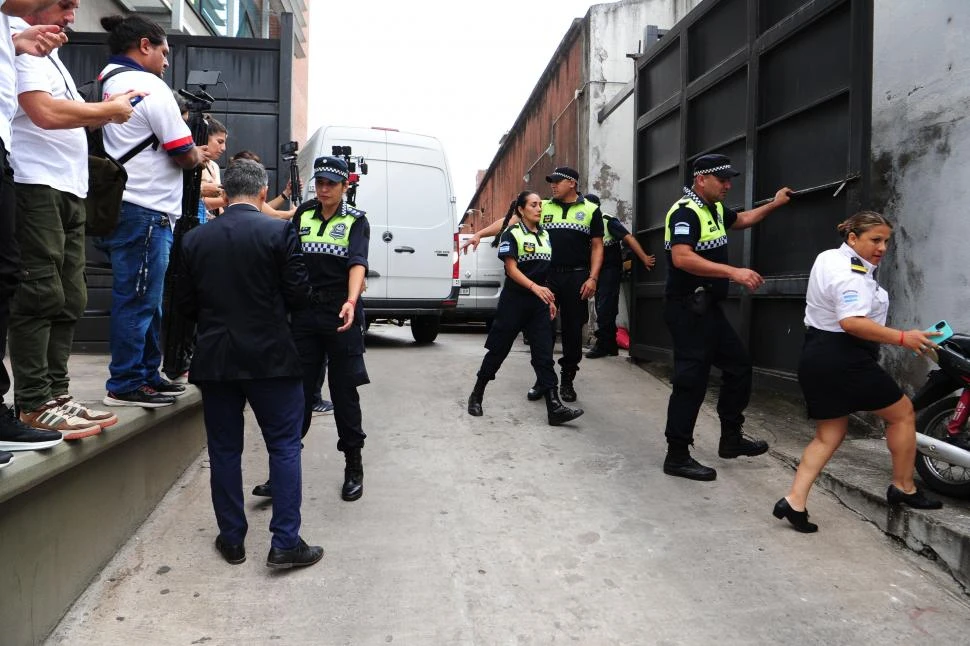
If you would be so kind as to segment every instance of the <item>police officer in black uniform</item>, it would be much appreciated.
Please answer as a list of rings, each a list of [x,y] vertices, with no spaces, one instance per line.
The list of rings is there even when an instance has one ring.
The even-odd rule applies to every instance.
[[[760,455],[768,450],[767,442],[745,438],[742,434],[743,414],[750,397],[752,374],[751,362],[744,345],[726,318],[720,303],[727,296],[728,282],[733,281],[753,291],[762,285],[763,278],[753,270],[729,265],[727,230],[749,228],[791,199],[788,187],[778,190],[772,201],[752,210],[738,213],[724,206],[722,201],[731,187],[731,179],[739,174],[724,155],[708,154],[694,161],[692,186],[684,188],[684,197],[673,204],[666,215],[665,244],[668,273],[665,291],[664,318],[672,337],[674,358],[673,390],[669,401],[666,431],[668,451],[663,468],[665,474],[709,482],[716,478],[716,471],[697,462],[689,453],[696,419],[705,395],[711,366],[717,366],[723,374],[717,409],[721,424],[721,436],[718,453],[723,458]]]
[[[582,355],[582,329],[588,319],[587,300],[595,294],[603,257],[603,222],[598,205],[588,202],[577,190],[579,173],[570,167],[558,167],[545,179],[550,185],[553,198],[542,202],[541,226],[549,233],[553,249],[548,286],[555,296],[561,321],[563,354],[559,361],[561,369],[561,381],[559,391],[563,401],[574,402],[577,398],[574,381]],[[502,231],[501,221],[496,221],[472,237],[462,248],[472,245],[476,248],[482,236],[496,235]],[[542,400],[544,391],[540,383],[536,383],[528,392],[527,396],[530,401]],[[509,223],[516,223],[519,219],[514,216]]]
[[[328,363],[328,381],[338,434],[337,449],[345,455],[344,482],[341,495],[346,502],[360,499],[363,491],[363,472],[361,452],[366,436],[362,428],[362,418],[357,387],[370,382],[364,362],[363,311],[359,301],[367,271],[370,228],[364,212],[348,204],[344,198],[349,182],[348,165],[342,158],[326,156],[314,161],[315,198],[302,204],[293,216],[292,222],[297,228],[312,289],[309,308],[293,312],[291,319],[291,330],[301,359],[305,400],[304,404],[303,435],[307,434],[311,422],[314,397],[323,364]],[[253,490],[254,495],[272,495],[266,484]]]
[[[625,243],[649,271],[655,266],[656,260],[654,256],[647,254],[633,235],[615,216],[603,212],[604,231],[603,244],[604,248],[603,261],[595,297],[596,317],[597,328],[595,334],[597,340],[593,348],[585,354],[586,358],[594,359],[609,356],[617,356],[618,352],[616,319],[619,307],[620,286],[624,263],[621,243]],[[584,196],[587,201],[600,205],[600,197],[587,192]]]
[[[549,234],[539,223],[543,203],[538,195],[530,191],[522,191],[511,204],[502,225],[506,225],[514,214],[519,221],[506,229],[499,240],[498,257],[504,261],[507,280],[500,295],[495,317],[485,344],[488,351],[483,360],[476,383],[468,401],[468,413],[474,416],[483,416],[482,401],[485,387],[495,376],[509,352],[519,332],[525,329],[531,340],[530,349],[537,382],[542,389],[547,403],[547,416],[549,425],[559,425],[583,415],[583,410],[565,407],[559,399],[553,361],[551,320],[556,316],[555,296],[546,286],[552,254]]]

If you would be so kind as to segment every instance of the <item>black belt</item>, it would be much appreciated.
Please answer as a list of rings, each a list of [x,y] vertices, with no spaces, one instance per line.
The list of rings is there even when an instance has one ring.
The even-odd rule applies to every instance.
[[[565,273],[581,271],[589,271],[589,267],[585,266],[552,266],[549,270],[555,273]]]
[[[346,300],[348,292],[345,290],[330,290],[313,288],[310,295],[309,302],[313,304],[327,303]]]

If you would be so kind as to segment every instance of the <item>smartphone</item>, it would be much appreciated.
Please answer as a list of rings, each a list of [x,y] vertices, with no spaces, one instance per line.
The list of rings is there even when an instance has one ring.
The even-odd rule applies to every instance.
[[[932,342],[938,345],[951,338],[955,333],[945,320],[942,320],[924,331],[928,334],[936,332],[941,333],[939,336],[931,336],[930,338]]]

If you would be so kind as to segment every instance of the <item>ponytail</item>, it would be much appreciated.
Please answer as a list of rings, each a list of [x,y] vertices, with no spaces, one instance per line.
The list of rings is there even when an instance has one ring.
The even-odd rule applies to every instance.
[[[508,210],[504,218],[500,232],[492,241],[491,246],[498,247],[501,234],[505,231],[509,224],[510,220],[513,215],[519,215],[518,210],[526,205],[528,197],[535,192],[526,190],[519,193],[517,197],[511,202]]]

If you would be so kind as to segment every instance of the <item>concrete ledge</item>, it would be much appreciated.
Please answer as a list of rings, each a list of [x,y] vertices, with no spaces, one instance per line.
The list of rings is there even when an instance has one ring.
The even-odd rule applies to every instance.
[[[137,408],[115,408],[120,422],[94,437],[60,445],[44,452],[18,452],[12,464],[0,472],[0,579],[2,643],[25,644],[40,643],[99,571],[136,530],[187,467],[197,458],[205,443],[200,394],[192,387],[174,406],[148,411]]]

